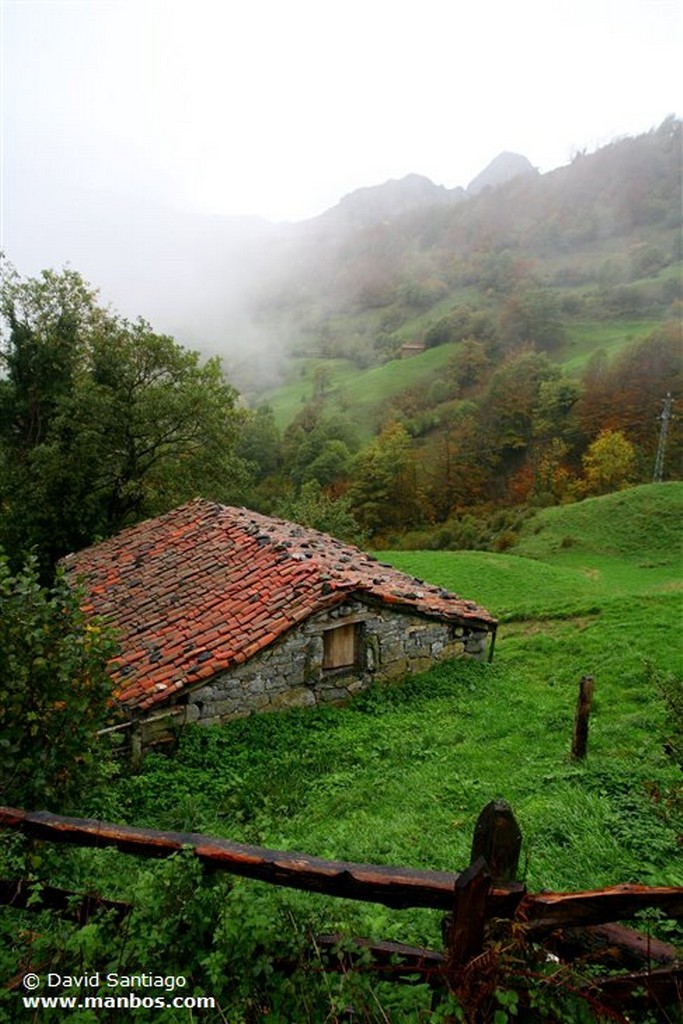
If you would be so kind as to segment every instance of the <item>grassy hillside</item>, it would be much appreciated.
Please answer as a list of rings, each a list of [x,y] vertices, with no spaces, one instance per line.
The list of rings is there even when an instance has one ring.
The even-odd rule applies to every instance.
[[[673,119],[647,135],[620,141],[551,174],[520,178],[454,206],[429,206],[353,229],[327,225],[320,235],[312,229],[299,239],[298,260],[288,257],[283,275],[261,297],[260,324],[273,337],[287,339],[291,375],[282,388],[263,396],[274,406],[280,427],[285,426],[312,393],[312,359],[321,359],[331,370],[334,388],[343,388],[343,409],[360,423],[363,434],[376,429],[382,403],[407,387],[427,388],[438,376],[443,357],[434,353],[415,362],[411,371],[378,365],[397,356],[402,343],[427,340],[436,345],[472,337],[484,342],[495,364],[521,345],[536,345],[573,376],[579,374],[593,353],[601,349],[611,358],[673,317],[682,294],[680,231],[680,124]],[[466,307],[474,318],[444,331],[442,321]],[[442,331],[437,341],[429,331]]]
[[[561,349],[557,354],[557,361],[569,375],[579,374],[592,355],[597,351],[601,351],[611,358],[633,343],[645,339],[662,321],[650,317],[637,320],[615,320],[573,321],[567,325],[567,338]]]
[[[315,371],[322,368],[328,377],[328,388],[322,397],[327,411],[341,411],[357,425],[360,440],[366,440],[376,433],[383,420],[383,409],[392,399],[408,389],[418,389],[427,393],[431,385],[443,378],[443,373],[459,346],[456,342],[439,346],[407,359],[394,359],[379,366],[359,367],[350,359],[293,358],[288,362],[287,379],[276,388],[259,395],[259,400],[272,408],[278,428],[283,431],[306,403],[315,399]],[[610,360],[635,342],[644,340],[662,323],[661,319],[649,317],[643,319],[578,321],[568,324],[566,340],[552,358],[569,376],[579,376],[592,356],[600,350]],[[420,335],[420,331],[403,330],[408,340]]]
[[[681,550],[680,522],[683,505],[683,483],[672,482],[630,488],[570,505],[544,509],[525,525],[513,550],[516,554],[538,559],[585,557],[610,555],[643,568],[654,566],[680,568]]]
[[[523,526],[517,543],[505,555],[476,551],[381,552],[379,556],[404,571],[417,575],[482,603],[501,619],[561,616],[588,610],[596,611],[615,598],[680,589],[683,564],[680,526],[683,507],[683,482],[644,485],[578,503],[541,510]]]
[[[273,410],[278,427],[283,430],[306,403],[314,398],[314,377],[316,368],[323,366],[329,374],[329,385],[324,397],[326,407],[344,412],[356,425],[360,438],[365,440],[374,434],[381,420],[381,409],[383,404],[409,387],[426,387],[440,375],[456,348],[457,344],[447,344],[408,359],[394,360],[380,366],[360,370],[351,360],[336,359],[323,361],[312,359],[295,360],[290,367],[288,384],[264,395],[263,399]]]

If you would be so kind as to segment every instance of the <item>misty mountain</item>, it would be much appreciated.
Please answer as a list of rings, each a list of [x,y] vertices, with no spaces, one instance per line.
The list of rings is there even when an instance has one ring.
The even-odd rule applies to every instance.
[[[251,397],[273,384],[290,355],[346,356],[370,366],[393,356],[404,342],[418,340],[457,298],[458,289],[481,289],[481,296],[493,294],[525,264],[537,266],[557,277],[588,283],[599,277],[616,286],[633,281],[633,246],[650,246],[645,256],[666,265],[680,221],[680,123],[672,119],[642,137],[622,139],[592,154],[580,154],[570,165],[542,175],[520,154],[501,153],[465,188],[447,189],[419,173],[356,190],[318,217],[303,222],[275,224],[256,217],[205,216],[175,211],[153,197],[137,198],[71,191],[67,203],[36,189],[15,192],[33,196],[29,209],[6,209],[4,251],[22,274],[34,275],[47,266],[58,269],[68,263],[101,290],[101,298],[130,319],[142,314],[157,331],[172,334],[181,344],[224,359],[227,373]]]
[[[680,259],[681,123],[672,117],[646,135],[618,140],[592,154],[578,154],[571,164],[541,176],[523,157],[504,153],[473,181],[474,192],[450,202],[447,191],[418,176],[356,192],[319,218],[292,226],[278,256],[272,250],[274,274],[256,285],[251,295],[251,321],[272,352],[281,352],[286,363],[294,357],[351,360],[360,370],[398,357],[405,343],[441,344],[440,338],[453,340],[461,320],[469,335],[489,343],[494,334],[535,343],[550,335],[560,338],[570,319],[662,318],[679,293],[675,267]],[[262,393],[252,359],[237,368],[231,358],[225,362],[239,387],[252,399]],[[485,184],[499,174],[513,175],[499,185]],[[357,222],[343,214],[344,209],[359,211]],[[544,328],[531,320],[543,310]],[[401,212],[383,216],[392,206]]]
[[[467,187],[466,193],[469,197],[476,195],[487,188],[494,188],[522,175],[538,173],[528,159],[524,155],[508,152],[502,152],[488,164],[486,168],[473,179]]]
[[[245,352],[249,358],[272,365],[273,341],[280,349],[284,340],[269,327],[266,335],[253,307],[284,288],[308,292],[320,282],[318,244],[325,244],[321,269],[343,257],[336,249],[343,239],[381,222],[392,222],[411,211],[456,205],[467,197],[464,188],[447,189],[418,174],[355,190],[326,212],[305,222],[275,224],[256,216],[210,216],[174,209],[152,196],[136,197],[122,193],[77,190],[68,183],[55,183],[53,191],[43,189],[37,178],[35,188],[25,187],[31,168],[22,168],[24,187],[6,187],[19,200],[6,208],[3,241],[5,253],[22,274],[35,275],[43,269],[70,265],[100,290],[101,298],[127,318],[145,317],[157,330],[174,335],[183,345],[237,359]]]
[[[399,216],[411,210],[424,206],[455,203],[463,200],[467,195],[462,187],[450,189],[435,184],[427,177],[417,174],[410,174],[400,179],[392,179],[378,185],[361,188],[343,197],[337,205],[313,220],[316,226],[359,227]]]

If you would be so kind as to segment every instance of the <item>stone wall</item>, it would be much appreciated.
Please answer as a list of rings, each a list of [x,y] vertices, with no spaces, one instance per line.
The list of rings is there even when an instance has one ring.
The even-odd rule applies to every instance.
[[[342,703],[375,681],[386,681],[426,670],[436,662],[464,656],[483,658],[487,644],[487,632],[390,610],[384,606],[372,606],[359,601],[350,601],[327,612],[314,616],[247,662],[218,675],[182,698],[185,702],[170,711],[152,713],[143,728],[142,745],[147,745],[172,726],[193,722],[210,726],[258,712],[275,711],[293,707],[310,707],[325,703]],[[339,668],[323,669],[326,631],[342,625],[354,625],[356,648],[354,664]]]

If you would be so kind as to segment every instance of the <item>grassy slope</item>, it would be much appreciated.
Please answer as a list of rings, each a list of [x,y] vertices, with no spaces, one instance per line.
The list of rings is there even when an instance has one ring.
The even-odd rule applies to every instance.
[[[622,349],[633,343],[644,339],[662,323],[661,319],[643,319],[639,320],[577,321],[568,323],[567,332],[567,339],[557,357],[564,370],[569,374],[579,374],[594,353],[600,350],[611,358],[618,354]]]
[[[200,829],[278,848],[298,849],[321,856],[439,868],[463,867],[468,861],[473,823],[485,802],[500,795],[511,802],[524,832],[527,882],[531,888],[575,889],[630,881],[682,884],[680,769],[663,750],[669,724],[655,679],[680,669],[680,595],[671,587],[675,556],[673,513],[681,498],[682,485],[643,488],[540,514],[540,530],[525,539],[543,559],[472,552],[385,553],[397,566],[452,587],[485,603],[503,618],[493,665],[459,662],[443,665],[388,690],[365,695],[347,708],[250,718],[219,729],[190,732],[174,761],[150,756],[141,775],[122,786],[118,814],[138,824]],[[295,913],[316,915],[321,928],[341,927],[405,941],[438,942],[438,915],[422,912],[395,912],[290,893],[274,896],[246,882],[256,899],[284,901]],[[587,671],[596,677],[596,694],[587,762],[575,766],[568,757],[578,680]],[[603,564],[603,544],[619,536],[624,550]],[[572,534],[578,543],[567,552],[560,540]]]
[[[368,369],[360,369],[349,360],[337,359],[293,358],[290,363],[288,380],[279,387],[261,396],[260,401],[267,402],[273,409],[278,427],[282,430],[289,424],[305,403],[313,399],[313,377],[316,366],[323,366],[330,372],[331,388],[326,400],[330,408],[338,406],[357,423],[362,439],[368,439],[377,429],[383,403],[410,387],[428,387],[440,374],[457,348],[457,343],[451,343],[430,350],[406,360],[396,360]],[[647,318],[638,320],[602,320],[569,322],[567,329],[567,341],[553,357],[569,375],[579,375],[592,355],[599,350],[612,358],[629,345],[645,338],[662,323],[661,319]],[[421,336],[421,327],[411,321],[403,332],[408,339]]]
[[[409,387],[418,386],[435,378],[447,363],[456,348],[457,344],[447,344],[406,360],[393,360],[381,366],[361,371],[348,360],[315,360],[311,359],[295,361],[288,383],[263,398],[272,408],[279,427],[284,429],[306,402],[313,399],[313,374],[316,366],[321,365],[331,370],[330,391],[327,397],[329,408],[338,405],[348,411],[363,438],[371,437],[382,403]]]
[[[406,572],[420,576],[486,605],[501,619],[557,616],[595,609],[617,597],[656,593],[678,587],[681,576],[680,512],[683,505],[683,483],[673,482],[665,484],[645,485],[574,504],[542,510],[526,524],[511,554],[499,555],[474,551],[384,552],[379,556]]]

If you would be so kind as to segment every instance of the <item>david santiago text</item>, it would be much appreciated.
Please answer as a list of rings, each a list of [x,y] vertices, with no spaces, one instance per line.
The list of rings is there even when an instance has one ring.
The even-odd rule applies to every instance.
[[[36,974],[27,974],[24,978],[24,987],[30,990],[38,988],[43,984],[48,988],[56,988],[99,989],[102,987],[115,988],[161,988],[171,993],[177,988],[184,988],[187,984],[187,980],[184,976],[162,975],[157,975],[146,973],[123,975],[113,972],[102,975],[98,972],[78,976],[49,973],[44,975],[42,979]]]

